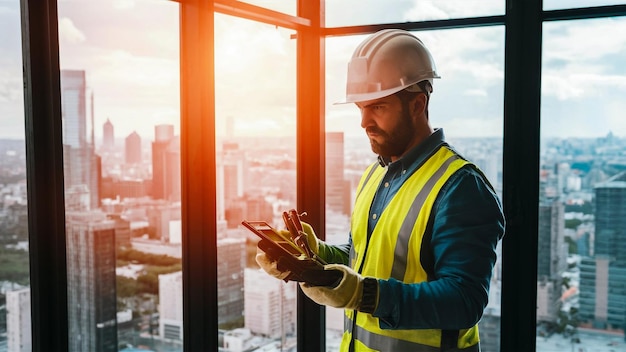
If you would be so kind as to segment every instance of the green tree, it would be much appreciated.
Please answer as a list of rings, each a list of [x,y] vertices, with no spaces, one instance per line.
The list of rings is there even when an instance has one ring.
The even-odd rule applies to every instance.
[[[566,219],[565,222],[565,228],[570,229],[575,229],[580,225],[582,224],[582,220],[578,219]]]

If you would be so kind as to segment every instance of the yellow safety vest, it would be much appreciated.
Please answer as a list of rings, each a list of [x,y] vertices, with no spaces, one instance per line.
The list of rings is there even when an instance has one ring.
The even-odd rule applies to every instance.
[[[379,184],[387,170],[376,163],[369,167],[362,177],[357,189],[357,197],[351,222],[351,230],[353,243],[350,255],[350,266],[356,270],[362,267],[361,275],[381,279],[395,278],[405,283],[418,283],[427,281],[427,274],[420,262],[420,250],[433,205],[439,192],[450,176],[469,162],[463,159],[446,145],[442,145],[437,151],[406,180],[379,217],[368,244],[367,239],[367,230],[370,207]],[[413,329],[409,330],[381,329],[377,318],[369,314],[346,309],[345,330],[342,338],[341,351],[347,351],[354,334],[354,351],[411,351],[440,352],[442,330],[434,329]],[[457,344],[459,350],[473,346],[477,349],[479,340],[478,325],[468,329],[459,330]],[[362,263],[366,248],[369,247],[365,261]],[[352,324],[356,313],[356,325]]]

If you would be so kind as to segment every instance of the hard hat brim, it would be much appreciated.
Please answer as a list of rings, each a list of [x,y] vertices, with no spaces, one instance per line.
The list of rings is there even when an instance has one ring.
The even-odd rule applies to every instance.
[[[333,105],[341,105],[350,103],[354,103],[373,100],[378,99],[389,96],[424,80],[419,80],[419,81],[385,90],[378,91],[366,93],[356,94],[349,94],[342,100],[333,103]],[[440,76],[436,75],[432,78],[442,78]],[[427,80],[432,82],[432,79]]]

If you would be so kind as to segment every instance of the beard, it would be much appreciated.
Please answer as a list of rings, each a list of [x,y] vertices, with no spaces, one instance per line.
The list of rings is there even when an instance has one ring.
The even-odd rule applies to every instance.
[[[396,157],[403,155],[412,139],[416,133],[414,124],[408,113],[403,108],[402,117],[399,123],[390,131],[384,131],[376,127],[368,127],[365,131],[369,133],[372,132],[378,134],[377,139],[370,137],[370,144],[373,152],[385,158]]]

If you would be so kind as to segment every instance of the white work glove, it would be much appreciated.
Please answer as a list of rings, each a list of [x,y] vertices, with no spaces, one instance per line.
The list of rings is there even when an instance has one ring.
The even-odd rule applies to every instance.
[[[329,264],[324,266],[324,270],[338,270],[343,272],[343,278],[336,287],[318,286],[310,286],[305,283],[300,283],[301,290],[313,301],[321,305],[331,306],[337,308],[354,309],[358,309],[361,303],[363,292],[363,277],[359,274],[347,266],[340,264]]]
[[[274,277],[281,280],[285,280],[291,273],[290,271],[284,271],[278,270],[277,265],[277,261],[270,259],[267,254],[257,247],[257,253],[255,259],[257,263],[265,272]]]
[[[319,255],[319,242],[322,242],[317,237],[311,225],[305,222],[301,221],[303,231],[305,232],[308,244],[311,250],[317,255]]]
[[[319,249],[320,245],[319,243],[324,241],[319,240],[316,235],[311,225],[305,222],[301,221],[302,229],[305,235],[306,240],[308,245],[311,250],[316,256],[319,255]],[[291,233],[287,230],[278,230],[284,238],[292,238]]]

